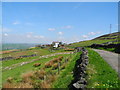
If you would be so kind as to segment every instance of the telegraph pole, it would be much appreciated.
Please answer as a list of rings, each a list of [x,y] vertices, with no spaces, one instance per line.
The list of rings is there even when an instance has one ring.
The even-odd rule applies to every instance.
[[[110,24],[110,27],[109,38],[111,38],[111,36],[112,24]]]

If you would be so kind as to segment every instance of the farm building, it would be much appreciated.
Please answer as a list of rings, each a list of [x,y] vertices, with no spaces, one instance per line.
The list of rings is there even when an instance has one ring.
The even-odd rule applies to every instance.
[[[62,42],[52,42],[53,47],[55,48],[60,47],[61,44],[62,46]]]

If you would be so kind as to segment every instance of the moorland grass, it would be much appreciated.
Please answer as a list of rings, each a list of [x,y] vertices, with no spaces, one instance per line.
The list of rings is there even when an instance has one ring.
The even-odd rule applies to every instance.
[[[11,77],[18,78],[17,81],[19,79],[21,74],[26,72],[33,71],[40,68],[44,67],[44,64],[48,61],[52,60],[52,59],[57,57],[60,56],[67,56],[69,55],[60,54],[62,55],[58,55],[47,58],[43,58],[37,61],[35,61],[31,63],[18,67],[17,67],[13,69],[4,71],[2,74],[2,81],[5,82],[8,77]],[[36,63],[40,63],[42,64],[38,67],[36,67],[32,66]]]
[[[101,44],[106,42],[113,41],[111,38],[110,40],[108,39],[104,40],[88,40],[75,43],[73,43],[70,45],[67,46],[73,48],[78,47],[82,47],[89,46],[93,44]]]
[[[88,75],[87,80],[88,78],[88,83],[87,88],[118,88],[118,83],[119,81],[117,72],[114,70],[112,68],[98,53],[90,49],[88,49],[89,59],[89,64],[87,68],[87,73]]]
[[[77,53],[74,54],[76,55],[73,55],[71,59],[69,61],[65,68],[65,69],[62,70],[58,76],[57,80],[54,82],[52,86],[54,87],[52,88],[68,88],[68,86],[74,78],[73,75],[72,70],[73,72],[74,67],[76,62],[80,57],[81,52]]]
[[[11,66],[11,65],[23,62],[29,61],[40,57],[41,56],[36,56],[34,57],[30,57],[22,58],[17,60],[15,59],[2,61],[2,65],[3,69],[5,67]]]
[[[2,54],[2,57],[6,57],[10,56],[13,57],[17,57],[23,55],[29,55],[33,54],[44,55],[52,53],[51,52],[45,49],[37,48],[35,48],[30,50],[28,49],[29,50],[24,50],[15,52],[5,53],[7,54]]]

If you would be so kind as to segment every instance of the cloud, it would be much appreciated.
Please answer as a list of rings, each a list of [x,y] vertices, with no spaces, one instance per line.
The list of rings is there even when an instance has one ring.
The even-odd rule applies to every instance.
[[[102,32],[89,32],[88,35],[93,35],[100,34]]]
[[[89,37],[86,35],[82,35],[82,37],[86,39],[87,38]]]
[[[12,30],[8,28],[0,28],[0,32],[11,32]]]
[[[58,32],[59,35],[63,35],[63,32]]]
[[[7,37],[9,35],[6,33],[4,33],[4,36]]]
[[[32,32],[27,32],[26,37],[28,38],[41,39],[46,38],[42,35],[34,35],[34,33]]]
[[[89,32],[91,33],[88,33],[88,35],[95,35],[97,33],[93,32]]]
[[[11,24],[15,25],[20,24],[20,22],[16,21]]]
[[[27,32],[27,34],[33,34],[35,32]]]
[[[57,29],[53,28],[48,28],[49,31],[55,31]]]
[[[45,37],[41,35],[37,36],[37,35],[33,37],[37,39],[41,39],[45,38]]]
[[[31,38],[33,36],[29,35],[26,35],[27,38]]]

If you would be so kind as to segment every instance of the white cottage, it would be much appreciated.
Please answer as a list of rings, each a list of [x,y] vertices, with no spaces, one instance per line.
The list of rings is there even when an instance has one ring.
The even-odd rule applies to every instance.
[[[58,48],[62,43],[63,42],[52,42],[54,48]]]

